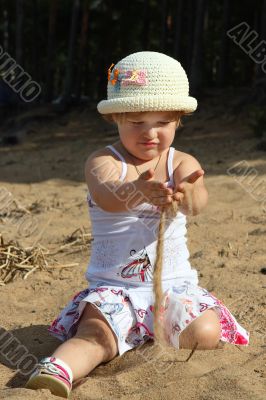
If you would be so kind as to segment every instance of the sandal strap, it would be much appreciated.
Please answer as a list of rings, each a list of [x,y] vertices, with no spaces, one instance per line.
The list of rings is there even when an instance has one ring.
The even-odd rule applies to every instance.
[[[61,367],[60,370],[57,366],[50,362],[42,363],[41,362],[36,365],[36,366],[40,372],[50,372],[51,374],[60,375],[64,374],[67,379],[68,377],[68,375],[66,371],[62,371]]]
[[[46,374],[54,376],[58,379],[64,382],[71,388],[72,386],[72,381],[67,371],[61,366],[55,365],[55,363],[48,361],[41,360],[36,366],[36,369],[34,375],[42,374]]]

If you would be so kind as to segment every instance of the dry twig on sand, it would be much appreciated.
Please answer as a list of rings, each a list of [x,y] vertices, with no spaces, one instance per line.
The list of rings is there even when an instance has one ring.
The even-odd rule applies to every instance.
[[[70,235],[65,238],[64,243],[63,245],[62,245],[57,249],[52,252],[50,252],[50,255],[53,255],[64,252],[64,253],[71,254],[82,251],[83,250],[87,250],[90,244],[93,239],[91,233],[85,233],[85,232],[84,228],[78,228]]]
[[[16,277],[21,276],[25,279],[33,272],[38,269],[44,269],[48,267],[48,263],[46,259],[46,255],[50,252],[41,245],[34,247],[22,248],[16,241],[10,241],[6,244],[1,234],[0,235],[0,285],[4,285],[14,280]]]
[[[30,247],[25,248],[19,245],[19,243],[15,241],[4,242],[2,235],[0,233],[0,287],[14,280],[19,276],[26,280],[29,275],[37,270],[47,270],[51,268],[67,268],[77,266],[80,264],[78,263],[60,264],[57,260],[51,258],[51,256],[63,252],[69,254],[79,252],[85,248],[87,248],[92,239],[91,234],[85,232],[81,229],[77,229],[69,236],[64,240],[67,242],[54,251],[49,250],[40,244]]]

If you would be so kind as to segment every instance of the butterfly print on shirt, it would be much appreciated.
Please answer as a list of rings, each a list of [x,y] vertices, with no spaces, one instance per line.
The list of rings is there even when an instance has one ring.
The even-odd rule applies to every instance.
[[[137,278],[142,282],[150,281],[152,280],[153,272],[153,268],[150,262],[146,249],[144,248],[141,252],[137,253],[135,250],[131,250],[130,255],[132,256],[133,254],[133,261],[129,263],[125,266],[123,266],[120,274],[122,278],[128,279]]]

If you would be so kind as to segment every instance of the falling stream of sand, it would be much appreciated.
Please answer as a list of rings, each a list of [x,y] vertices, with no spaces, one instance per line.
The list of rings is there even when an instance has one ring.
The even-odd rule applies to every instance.
[[[165,339],[163,331],[163,323],[159,322],[162,320],[163,315],[162,311],[163,311],[162,305],[163,297],[162,284],[161,279],[163,263],[163,243],[164,239],[165,223],[166,219],[175,217],[178,210],[178,206],[177,202],[173,202],[169,207],[162,209],[159,225],[158,231],[158,235],[156,253],[156,257],[154,270],[153,285],[154,299],[155,297],[154,308],[154,339],[162,345],[167,345]]]

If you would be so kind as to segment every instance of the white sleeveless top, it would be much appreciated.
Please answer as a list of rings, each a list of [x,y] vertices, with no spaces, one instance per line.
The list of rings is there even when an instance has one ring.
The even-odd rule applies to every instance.
[[[91,284],[101,283],[129,287],[143,286],[150,287],[153,283],[153,269],[155,264],[158,229],[160,217],[160,212],[157,207],[145,202],[129,211],[121,212],[108,212],[103,210],[96,204],[88,193],[87,197],[92,227],[93,242],[90,261],[86,273],[86,277]],[[191,268],[189,261],[189,253],[186,243],[186,216],[179,211],[175,218],[166,221],[164,240],[162,280],[172,281],[178,279],[191,280],[197,284],[197,271]],[[174,186],[173,173],[173,159],[175,148],[169,147],[167,164],[169,177],[168,186]],[[122,163],[122,171],[119,180],[123,182],[127,173],[127,165],[125,159],[113,146],[105,146],[115,153]]]

